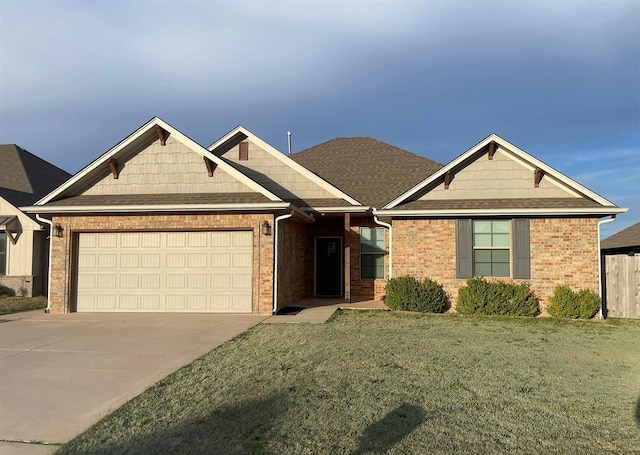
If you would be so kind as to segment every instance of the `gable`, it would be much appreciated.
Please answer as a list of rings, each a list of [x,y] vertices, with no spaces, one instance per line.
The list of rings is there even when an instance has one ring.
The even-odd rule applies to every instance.
[[[580,195],[549,175],[543,175],[536,186],[534,179],[535,167],[516,157],[503,147],[497,147],[492,159],[488,159],[488,154],[484,154],[469,162],[464,164],[458,169],[453,169],[451,173],[448,188],[445,188],[444,176],[428,186],[410,200],[430,200],[503,199],[565,198],[580,198]]]
[[[35,221],[30,217],[6,200],[0,196],[0,217],[16,216],[20,222],[21,226],[31,226],[31,229],[40,229],[40,224]]]
[[[243,127],[239,126],[208,147],[211,152],[279,197],[300,206],[320,207],[363,206],[360,202],[321,176],[282,153]]]
[[[380,214],[407,216],[411,215],[474,214],[568,214],[610,215],[627,211],[619,207],[493,133],[476,145],[384,206]]]
[[[216,167],[210,177],[203,157],[170,135],[163,146],[155,135],[151,135],[137,147],[133,148],[125,155],[121,155],[118,160],[119,174],[116,180],[107,166],[103,167],[102,172],[95,182],[86,182],[90,186],[68,196],[83,195],[161,194],[172,193],[254,193],[254,191],[223,170]]]
[[[318,184],[266,151],[250,139],[246,139],[247,155],[247,160],[240,160],[240,143],[219,155],[237,169],[284,200],[292,200],[301,199],[305,200],[322,199],[333,199],[342,200]]]
[[[38,207],[54,203],[60,207],[65,207],[64,201],[74,200],[75,207],[89,201],[106,200],[117,201],[119,205],[136,205],[131,198],[95,198],[102,195],[136,195],[157,194],[162,196],[173,195],[191,195],[206,194],[210,196],[219,194],[224,196],[220,201],[228,201],[233,194],[258,194],[269,201],[281,203],[281,199],[159,118],[155,117],[79,172],[62,185],[35,203]],[[155,205],[164,205],[163,198],[154,198]],[[45,213],[42,209],[36,210],[30,207],[31,211]],[[201,197],[193,201],[202,201]],[[181,199],[168,197],[172,200]]]

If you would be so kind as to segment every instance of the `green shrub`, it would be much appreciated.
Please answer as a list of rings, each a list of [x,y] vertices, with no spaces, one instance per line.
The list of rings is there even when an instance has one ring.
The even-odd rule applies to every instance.
[[[557,285],[547,307],[547,311],[552,317],[576,319],[588,319],[593,317],[601,306],[601,300],[598,294],[586,289],[583,289],[577,292],[572,291],[569,287],[562,285]]]
[[[456,311],[463,314],[503,315],[514,316],[535,316],[539,313],[538,299],[530,289],[528,283],[517,284],[513,282],[497,281],[487,281],[479,276],[467,281],[466,285],[459,290]]]
[[[440,283],[427,278],[422,283],[410,276],[403,276],[390,279],[386,285],[385,290],[386,294],[384,303],[392,309],[401,310],[422,312],[439,313],[444,312],[449,306],[449,298]]]

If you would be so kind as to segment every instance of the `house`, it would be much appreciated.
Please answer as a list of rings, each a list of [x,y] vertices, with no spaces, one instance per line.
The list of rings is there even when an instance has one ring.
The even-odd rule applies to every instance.
[[[48,228],[45,223],[38,221],[34,215],[25,214],[18,207],[32,204],[50,192],[69,178],[70,174],[43,160],[14,144],[0,145],[0,293],[24,296],[38,295],[46,291],[48,263]]]
[[[601,241],[602,262],[604,312],[608,317],[631,318],[640,318],[640,222],[639,222]]]
[[[234,312],[268,314],[308,297],[339,297],[349,301],[382,297],[388,278],[404,274],[437,279],[455,299],[459,288],[472,276],[480,275],[529,281],[544,305],[557,283],[598,289],[599,219],[625,211],[499,137],[491,135],[445,166],[371,138],[337,138],[288,157],[239,125],[206,149],[157,117],[152,119],[52,192],[25,210],[49,218],[57,235],[52,238],[50,312],[99,311]]]

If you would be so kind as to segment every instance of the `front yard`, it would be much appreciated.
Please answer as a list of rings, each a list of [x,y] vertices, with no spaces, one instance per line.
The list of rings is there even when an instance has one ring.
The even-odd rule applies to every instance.
[[[111,414],[61,449],[60,453],[256,453],[299,454],[308,453],[547,453],[637,453],[640,443],[640,321],[572,321],[394,314],[346,311],[322,325],[261,324],[173,374]]]

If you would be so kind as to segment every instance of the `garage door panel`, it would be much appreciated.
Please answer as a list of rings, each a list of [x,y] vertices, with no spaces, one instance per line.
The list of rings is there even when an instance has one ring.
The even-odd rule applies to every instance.
[[[77,311],[156,311],[179,312],[237,312],[250,313],[252,306],[252,246],[253,236],[251,232],[214,231],[210,232],[167,232],[81,233],[78,240],[77,301]]]

